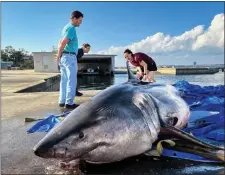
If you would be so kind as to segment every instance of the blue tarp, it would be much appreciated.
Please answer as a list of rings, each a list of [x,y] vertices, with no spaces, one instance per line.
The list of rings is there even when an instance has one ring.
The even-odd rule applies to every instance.
[[[190,107],[192,114],[189,122],[187,128],[184,128],[183,130],[192,134],[199,139],[204,141],[208,143],[220,146],[224,146],[224,124],[225,126],[224,119],[224,85],[210,86],[202,86],[191,84],[186,81],[180,81],[173,85],[173,86],[181,92],[183,99],[187,102]],[[172,150],[164,149],[162,153],[163,156],[192,160],[203,162],[218,162],[194,154],[181,152]],[[203,113],[204,115],[198,116],[197,117],[195,113],[199,114]],[[215,112],[211,115],[210,112]]]
[[[28,133],[41,132],[48,132],[56,125],[61,122],[61,120],[69,114],[69,112],[64,112],[64,113],[56,115],[51,115],[46,117],[42,120],[39,121],[33,126],[27,130]]]
[[[185,131],[191,133],[196,137],[207,142],[219,145],[224,145],[224,85],[210,86],[202,86],[191,84],[186,81],[179,81],[175,84],[172,85],[181,92],[183,98],[187,103],[190,107],[192,113],[199,111],[209,112],[202,116],[191,116],[189,123],[187,128],[183,129]],[[59,123],[60,121],[56,115],[50,115],[43,120],[38,122],[27,131],[28,133],[39,132],[47,132],[52,129],[55,125]],[[192,160],[205,161],[211,161],[206,159],[199,156],[187,153],[183,153],[176,151],[166,150],[162,151],[164,156],[174,157],[174,152],[177,158],[184,158]],[[210,114],[211,111],[218,113],[215,114]],[[66,117],[66,114],[62,116],[62,117]]]
[[[177,88],[183,95],[184,100],[188,103],[192,112],[197,111],[206,111],[211,112],[209,111],[217,112],[217,114],[213,114],[206,116],[196,117],[195,115],[195,120],[191,119],[190,119],[188,127],[184,129],[184,131],[189,132],[190,132],[195,136],[198,138],[207,140],[209,139],[213,141],[222,142],[223,144],[224,140],[224,89],[224,85],[210,86],[202,86],[190,84],[188,82],[184,81],[180,81],[173,85],[173,86]]]
[[[186,81],[180,81],[173,85],[176,89],[180,91],[183,96],[184,100],[190,105],[192,111],[193,110],[197,110],[216,111],[220,111],[222,107],[223,109],[224,107],[224,85],[210,86],[202,86],[191,84],[190,84]]]
[[[38,132],[47,132],[51,130],[54,126],[60,122],[60,119],[54,115],[51,115],[45,118],[45,119],[38,122],[32,127],[30,129],[29,128],[27,132],[29,133]]]

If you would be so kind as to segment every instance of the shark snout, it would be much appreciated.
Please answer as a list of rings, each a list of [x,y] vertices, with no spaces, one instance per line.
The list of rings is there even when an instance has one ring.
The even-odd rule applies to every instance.
[[[36,145],[33,149],[34,154],[39,157],[44,158],[49,158],[54,157],[54,149],[52,148],[42,146],[38,145]]]

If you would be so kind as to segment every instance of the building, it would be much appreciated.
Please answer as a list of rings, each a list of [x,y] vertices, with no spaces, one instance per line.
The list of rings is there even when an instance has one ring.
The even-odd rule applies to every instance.
[[[113,75],[115,70],[115,56],[117,55],[94,54],[85,54],[78,62],[78,75]],[[33,52],[34,64],[34,68],[35,72],[59,72],[57,61],[55,59],[55,53],[53,52]]]
[[[13,61],[1,61],[1,69],[10,69],[13,64]]]
[[[33,52],[34,66],[34,71],[37,72],[52,72],[54,73],[59,72],[58,67],[57,60],[55,58],[55,53],[51,52]]]

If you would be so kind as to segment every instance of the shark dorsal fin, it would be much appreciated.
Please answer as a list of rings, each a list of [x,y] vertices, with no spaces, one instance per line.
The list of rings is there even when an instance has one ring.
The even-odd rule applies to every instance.
[[[126,64],[128,76],[128,82],[132,82],[130,81],[135,82],[140,82],[140,80],[135,76],[131,70],[129,65],[129,61],[126,61]]]

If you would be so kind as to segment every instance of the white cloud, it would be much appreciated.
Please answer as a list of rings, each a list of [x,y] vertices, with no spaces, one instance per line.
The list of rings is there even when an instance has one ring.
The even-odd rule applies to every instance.
[[[224,48],[224,14],[219,14],[215,16],[211,23],[211,26],[202,34],[198,36],[195,43],[193,43],[193,50],[197,50],[201,48],[208,47],[213,47]]]
[[[187,59],[191,57],[198,55],[206,54],[224,54],[224,14],[219,14],[214,17],[211,24],[207,30],[204,30],[204,26],[202,25],[197,26],[190,30],[185,32],[181,35],[175,36],[166,35],[160,32],[146,38],[138,42],[132,43],[130,45],[117,47],[112,46],[105,50],[98,51],[99,54],[117,54],[118,56],[116,61],[116,65],[124,65],[125,61],[122,57],[123,51],[127,48],[131,49],[134,52],[143,52],[148,54],[152,56],[153,54],[155,59],[160,62],[160,59],[165,60],[166,58],[171,61],[177,61],[178,58],[183,59]],[[168,58],[169,54],[171,57]],[[161,58],[164,57],[164,59]]]

